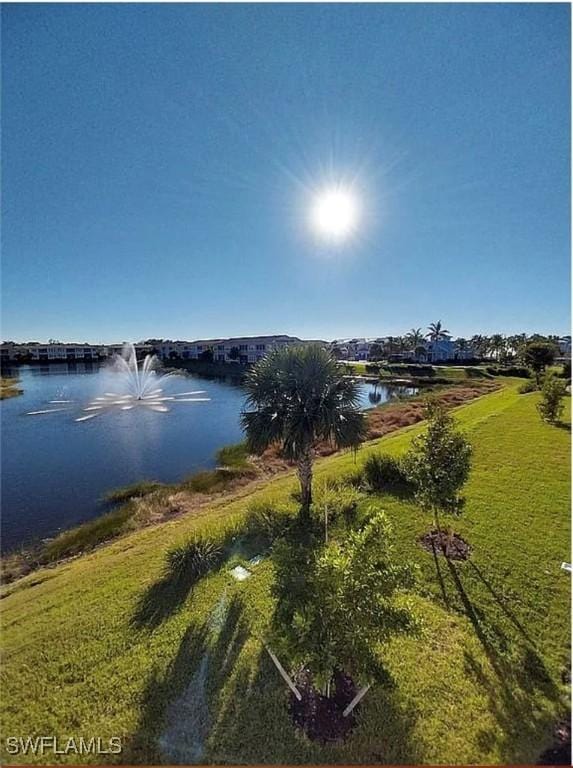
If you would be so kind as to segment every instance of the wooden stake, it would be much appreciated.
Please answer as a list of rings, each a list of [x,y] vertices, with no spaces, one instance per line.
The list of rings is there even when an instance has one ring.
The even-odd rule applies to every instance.
[[[343,716],[347,717],[368,691],[372,685],[370,682],[369,684],[361,688],[353,699],[343,712]]]
[[[282,666],[280,662],[276,656],[268,646],[265,646],[270,656],[278,670],[290,689],[298,700],[301,701],[302,700],[302,696]]]

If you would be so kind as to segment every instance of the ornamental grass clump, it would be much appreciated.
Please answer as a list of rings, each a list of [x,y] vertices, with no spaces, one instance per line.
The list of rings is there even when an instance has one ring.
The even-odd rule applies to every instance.
[[[197,537],[170,550],[167,555],[167,567],[171,574],[176,578],[195,581],[220,564],[224,555],[224,549],[221,543],[205,538]]]
[[[247,537],[261,538],[266,545],[270,545],[278,538],[283,535],[292,523],[295,514],[293,508],[286,504],[262,500],[251,503],[248,509],[244,530]]]
[[[394,457],[383,454],[372,454],[366,461],[364,465],[364,478],[369,489],[375,492],[387,492],[391,493],[412,491],[412,487],[406,475],[401,461]]]

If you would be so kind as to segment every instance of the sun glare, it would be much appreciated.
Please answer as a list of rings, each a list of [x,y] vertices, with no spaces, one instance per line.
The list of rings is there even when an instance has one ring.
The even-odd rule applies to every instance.
[[[359,214],[357,202],[351,193],[343,189],[331,189],[317,196],[311,211],[311,216],[313,227],[321,236],[336,240],[341,240],[351,235],[356,229],[358,222]]]

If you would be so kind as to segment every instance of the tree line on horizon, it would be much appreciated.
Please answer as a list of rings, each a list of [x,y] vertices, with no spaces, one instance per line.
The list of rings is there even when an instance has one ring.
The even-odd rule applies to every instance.
[[[508,335],[497,333],[491,335],[475,334],[468,338],[460,336],[452,340],[458,351],[465,352],[471,349],[477,358],[493,357],[499,363],[523,360],[527,346],[533,343],[544,343],[555,347],[554,357],[559,355],[559,343],[563,340],[571,340],[571,336],[545,335],[537,333],[529,334],[523,333]],[[383,359],[393,355],[420,350],[425,351],[424,343],[452,339],[452,333],[443,326],[441,320],[429,325],[425,334],[422,328],[412,328],[406,334],[375,339],[369,350],[369,358],[374,361]],[[340,344],[334,344],[332,353],[338,357],[341,353]]]

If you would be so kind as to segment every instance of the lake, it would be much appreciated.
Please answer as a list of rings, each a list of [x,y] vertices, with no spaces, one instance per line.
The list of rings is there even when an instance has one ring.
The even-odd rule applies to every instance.
[[[89,400],[108,391],[117,391],[117,376],[105,366],[61,363],[44,366],[23,366],[12,371],[18,375],[24,395],[0,401],[1,436],[2,506],[1,529],[3,551],[56,534],[60,530],[79,524],[105,511],[102,498],[111,489],[145,479],[176,483],[195,471],[215,466],[215,452],[223,446],[242,440],[239,418],[245,394],[237,381],[230,378],[207,378],[188,374],[167,379],[164,389],[166,394],[204,389],[209,402],[173,404],[166,413],[142,409],[110,412],[80,423],[75,421]],[[374,386],[365,382],[360,385],[363,408],[373,407]],[[378,386],[376,391],[383,403],[398,392],[409,395],[413,390]],[[29,411],[63,408],[40,415],[27,415]]]

